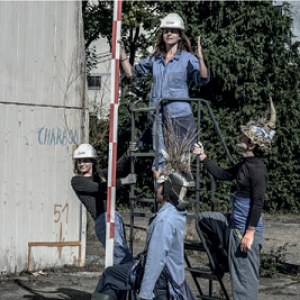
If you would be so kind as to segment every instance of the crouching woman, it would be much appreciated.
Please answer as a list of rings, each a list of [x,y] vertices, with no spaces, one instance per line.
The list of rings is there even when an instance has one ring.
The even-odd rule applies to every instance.
[[[108,169],[99,169],[96,150],[89,144],[81,144],[74,152],[73,158],[74,160],[74,173],[76,174],[71,180],[71,185],[77,196],[95,221],[95,232],[98,239],[105,249],[106,239],[106,221],[107,215],[106,210],[107,188],[107,181]],[[114,264],[117,265],[132,261],[132,255],[127,246],[124,224],[121,216],[117,211],[115,214],[115,226],[114,249]],[[127,176],[116,180],[116,190],[122,189],[126,185],[136,183],[136,174],[128,174]],[[117,177],[125,171],[129,164],[129,150],[117,162]]]

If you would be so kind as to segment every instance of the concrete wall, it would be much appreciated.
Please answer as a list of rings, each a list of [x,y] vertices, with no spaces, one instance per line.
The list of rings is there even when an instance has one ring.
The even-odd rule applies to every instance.
[[[84,95],[85,80],[83,74],[85,63],[82,32],[81,1],[0,1],[0,22],[2,45],[0,49],[0,146],[1,171],[0,177],[0,273],[18,272],[28,268],[28,242],[82,241],[85,245],[85,215],[81,206],[70,185],[72,174],[72,144],[81,142],[84,134],[87,136],[88,124],[88,117],[85,112]],[[32,251],[31,264],[33,270],[38,270],[53,266],[77,263],[79,258],[79,247],[34,247]],[[85,246],[82,255],[84,260]]]

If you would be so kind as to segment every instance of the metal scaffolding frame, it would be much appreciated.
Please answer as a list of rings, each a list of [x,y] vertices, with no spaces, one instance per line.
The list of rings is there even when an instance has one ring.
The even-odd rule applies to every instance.
[[[199,156],[196,159],[196,172],[195,176],[196,180],[195,195],[195,199],[190,199],[190,201],[194,206],[194,213],[188,213],[187,218],[195,220],[195,227],[200,240],[201,241],[195,241],[185,240],[184,246],[185,250],[190,250],[204,252],[206,253],[210,264],[210,269],[193,268],[187,255],[185,252],[185,261],[187,266],[186,271],[190,273],[199,293],[199,298],[203,299],[212,300],[212,299],[219,300],[224,299],[213,296],[212,281],[218,281],[223,292],[226,300],[230,300],[229,296],[223,283],[222,278],[216,270],[216,266],[200,229],[197,221],[199,218],[200,189],[199,185],[200,177],[200,167]],[[131,141],[135,143],[135,119],[136,113],[146,113],[150,111],[155,111],[157,117],[158,115],[163,101],[197,102],[197,137],[200,142],[201,114],[202,105],[206,107],[225,152],[231,164],[234,165],[233,161],[208,102],[203,99],[193,99],[163,98],[158,101],[156,107],[138,108],[138,105],[144,103],[148,103],[148,101],[142,100],[135,101],[132,107],[131,122]],[[135,197],[134,185],[131,185],[130,192],[130,248],[133,253],[133,243],[134,217],[143,217],[150,218],[157,210],[157,204],[154,198],[139,198]],[[158,170],[158,158],[163,155],[158,152],[158,147],[156,147],[156,152],[131,153],[131,173],[135,173],[135,168],[134,163],[135,157],[154,157],[156,170]],[[153,203],[154,207],[154,211],[134,211],[134,205],[136,202]],[[211,211],[214,211],[215,205],[214,206],[215,188],[216,186],[214,177],[208,172],[209,177],[211,181],[211,200],[210,198]],[[198,281],[197,278],[204,278],[209,280],[209,294],[205,295],[202,290]],[[155,118],[156,128],[159,126],[160,118]],[[155,141],[158,146],[158,132],[156,132]]]

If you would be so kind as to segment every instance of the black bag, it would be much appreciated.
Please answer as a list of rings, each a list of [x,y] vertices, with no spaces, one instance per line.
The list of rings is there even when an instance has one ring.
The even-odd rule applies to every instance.
[[[144,274],[146,262],[147,253],[145,251],[137,255],[136,259],[135,257],[135,262],[131,269],[130,270],[127,276],[127,282],[129,282],[134,290],[137,291],[139,291]]]
[[[137,263],[136,273],[135,288],[138,292],[139,291],[141,286],[141,282],[142,282],[145,270],[146,261],[147,255],[146,253],[142,253],[137,256],[138,265]]]

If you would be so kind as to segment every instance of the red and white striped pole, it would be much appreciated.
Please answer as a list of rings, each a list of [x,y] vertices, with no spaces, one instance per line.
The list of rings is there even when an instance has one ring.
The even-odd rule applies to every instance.
[[[122,0],[114,0],[114,16],[113,21],[112,44],[111,76],[111,90],[110,113],[110,121],[109,144],[108,178],[107,197],[107,212],[106,235],[106,258],[105,263],[106,267],[113,265],[114,251],[114,232],[115,224],[116,190],[116,172],[117,150],[117,139],[118,117],[118,105],[119,83],[119,58],[120,48],[117,40],[121,38],[121,27],[122,5]]]

